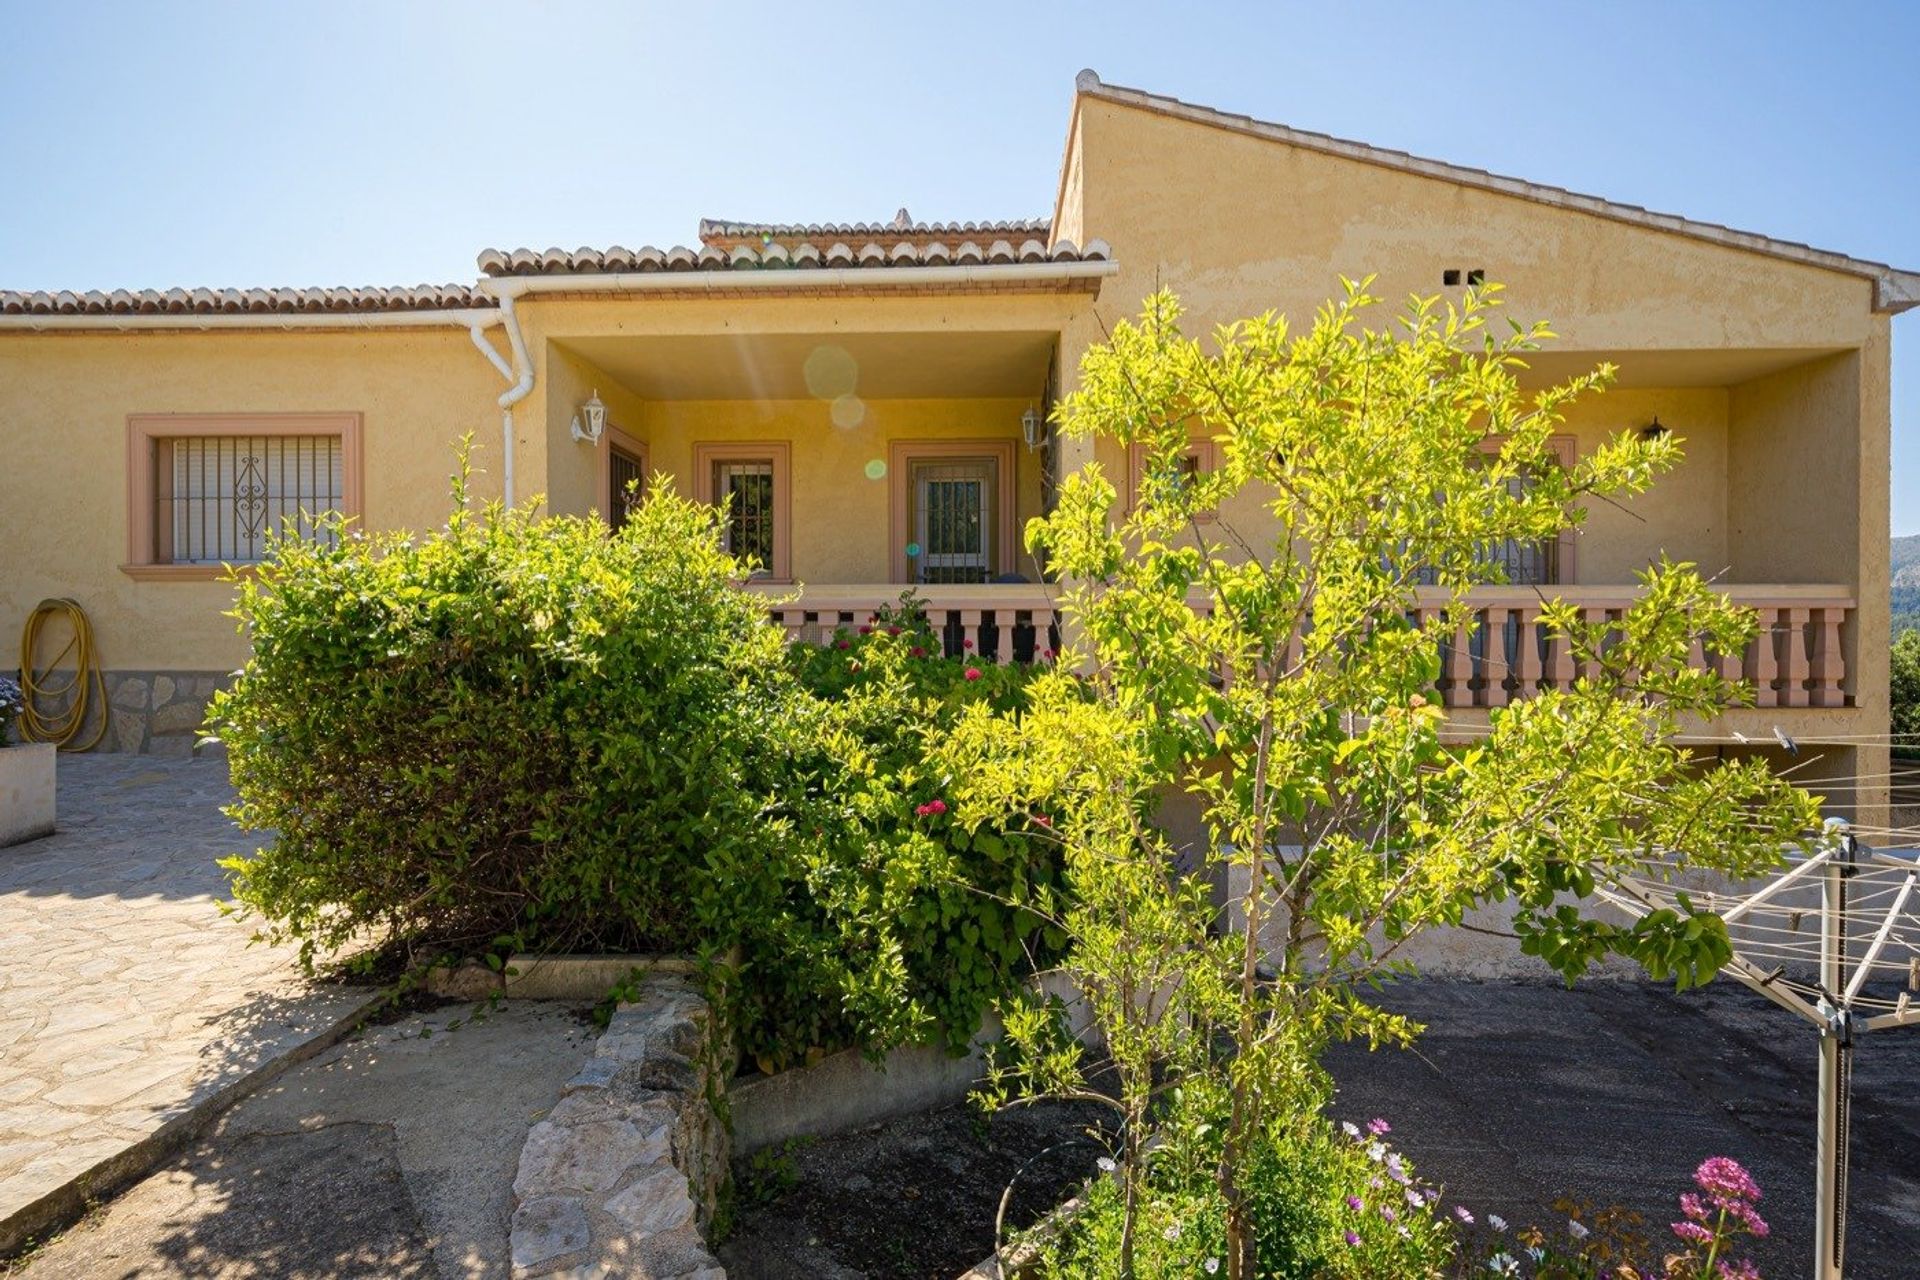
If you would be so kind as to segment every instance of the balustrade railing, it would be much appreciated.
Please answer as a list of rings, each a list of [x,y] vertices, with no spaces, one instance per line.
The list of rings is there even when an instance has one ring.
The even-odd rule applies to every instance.
[[[1735,585],[1725,589],[1735,602],[1757,610],[1760,628],[1755,641],[1738,654],[1712,653],[1696,640],[1692,661],[1753,685],[1757,707],[1839,707],[1853,704],[1845,653],[1856,605],[1844,588],[1835,586]],[[1530,588],[1478,588],[1469,596],[1469,614],[1442,648],[1438,695],[1448,708],[1495,708],[1542,690],[1568,688],[1581,673],[1567,644],[1541,623],[1542,597]],[[915,590],[948,654],[973,653],[995,662],[1030,662],[1047,658],[1061,646],[1055,588],[1038,583],[979,586],[922,586]],[[831,644],[837,629],[858,630],[880,607],[896,602],[903,587],[880,585],[807,586],[792,600],[770,604],[770,617],[792,640]],[[1542,590],[1576,605],[1589,623],[1616,622],[1639,594],[1633,586],[1569,586]],[[1424,621],[1442,614],[1446,598],[1439,592],[1422,592],[1416,613]]]

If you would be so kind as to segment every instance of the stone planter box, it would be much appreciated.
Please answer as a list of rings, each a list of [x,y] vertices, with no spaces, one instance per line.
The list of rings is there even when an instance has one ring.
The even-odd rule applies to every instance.
[[[0,848],[50,834],[55,830],[56,810],[55,773],[56,747],[48,742],[0,746]]]

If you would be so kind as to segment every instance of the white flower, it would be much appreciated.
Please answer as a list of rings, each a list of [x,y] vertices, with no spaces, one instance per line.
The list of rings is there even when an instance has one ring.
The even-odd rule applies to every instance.
[[[1181,1226],[1177,1223],[1173,1223],[1166,1227],[1163,1233],[1164,1238],[1169,1241],[1174,1241],[1178,1240],[1181,1234]]]
[[[1499,1215],[1490,1213],[1487,1216],[1487,1221],[1493,1228],[1497,1232],[1505,1232],[1508,1225],[1507,1221]]]
[[[1095,1162],[1102,1173],[1113,1173],[1117,1167],[1116,1163],[1109,1157],[1102,1156]]]
[[[1358,1139],[1360,1135],[1360,1131],[1357,1125],[1351,1122],[1342,1122],[1341,1129],[1349,1138]]]
[[[1218,1272],[1219,1268],[1219,1258],[1209,1258],[1205,1260],[1204,1268],[1208,1274],[1214,1274]]]
[[[1386,1153],[1384,1145],[1376,1141],[1368,1144],[1366,1151],[1368,1158],[1376,1162],[1384,1160]]]
[[[1578,1241],[1586,1238],[1590,1235],[1590,1230],[1577,1220],[1569,1219],[1568,1226],[1569,1234]]]

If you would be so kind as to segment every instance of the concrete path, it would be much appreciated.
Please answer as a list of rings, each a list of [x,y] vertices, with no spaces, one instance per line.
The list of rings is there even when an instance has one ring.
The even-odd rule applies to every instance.
[[[13,1280],[348,1280],[506,1280],[513,1179],[528,1128],[554,1105],[562,1085],[591,1053],[597,1033],[580,1011],[556,1001],[515,1001],[476,1020],[473,1005],[450,1005],[366,1031],[297,1067],[226,1113],[202,1138],[151,1177],[32,1256]]]
[[[1569,989],[1554,983],[1432,981],[1390,987],[1382,1002],[1429,1025],[1412,1052],[1341,1046],[1330,1061],[1341,1091],[1334,1114],[1357,1123],[1381,1115],[1422,1176],[1446,1184],[1446,1199],[1476,1213],[1565,1230],[1551,1202],[1562,1194],[1600,1206],[1621,1205],[1645,1215],[1644,1233],[1663,1251],[1673,1245],[1678,1193],[1691,1189],[1691,1173],[1708,1155],[1731,1155],[1752,1171],[1766,1194],[1759,1209],[1774,1230],[1751,1251],[1766,1277],[1810,1274],[1816,1035],[1791,1016],[1729,981],[1680,995],[1647,981],[1601,981]],[[1865,1035],[1855,1056],[1849,1280],[1911,1280],[1920,1274],[1920,1073],[1920,1029]]]
[[[223,758],[171,761],[128,755],[61,756],[59,763],[59,830],[53,836],[0,850],[0,1208],[0,1254],[148,1169],[212,1111],[288,1060],[338,1034],[370,997],[363,989],[314,985],[299,977],[290,952],[249,944],[251,926],[220,916],[215,905],[226,883],[214,860],[250,847],[219,809],[231,796]]]

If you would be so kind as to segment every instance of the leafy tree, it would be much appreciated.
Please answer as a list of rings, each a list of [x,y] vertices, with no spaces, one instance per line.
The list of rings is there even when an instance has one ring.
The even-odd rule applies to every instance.
[[[1817,802],[1750,761],[1715,765],[1673,741],[1683,719],[1712,716],[1745,693],[1688,655],[1740,653],[1756,624],[1685,565],[1663,562],[1641,575],[1641,600],[1610,625],[1549,601],[1543,618],[1583,674],[1572,689],[1540,692],[1490,714],[1483,730],[1452,724],[1432,695],[1444,649],[1471,620],[1466,593],[1501,576],[1484,547],[1547,540],[1582,522],[1588,502],[1633,496],[1680,460],[1678,441],[1623,434],[1561,469],[1549,441],[1571,401],[1604,388],[1610,368],[1535,392],[1521,389],[1526,352],[1552,336],[1545,325],[1495,327],[1498,286],[1470,292],[1459,307],[1415,298],[1389,329],[1364,327],[1377,302],[1359,282],[1298,335],[1272,314],[1221,327],[1207,345],[1182,333],[1177,300],[1163,291],[1082,360],[1080,386],[1056,411],[1063,431],[1143,447],[1144,475],[1128,512],[1096,465],[1066,479],[1055,511],[1026,532],[1061,575],[1074,645],[1061,673],[1036,681],[1023,719],[973,711],[957,724],[949,746],[963,823],[995,821],[1009,809],[1056,811],[1075,903],[1063,918],[1075,951],[1065,966],[1100,1029],[1118,1082],[1125,1226],[1117,1274],[1131,1275],[1135,1210],[1145,1186],[1157,1098],[1178,1089],[1185,1113],[1210,1107],[1230,1278],[1257,1273],[1247,1176],[1262,1142],[1325,1102],[1320,1052],[1334,1036],[1405,1044],[1418,1028],[1360,999],[1359,988],[1406,966],[1399,953],[1409,939],[1485,903],[1509,902],[1522,946],[1570,979],[1607,954],[1627,956],[1682,986],[1707,981],[1730,953],[1722,922],[1690,905],[1624,926],[1585,916],[1575,904],[1601,877],[1674,861],[1744,876],[1766,867],[1818,821]],[[995,1084],[1004,1093],[1088,1095],[1087,1068],[1053,1010],[1034,1000],[1007,1012],[1011,1053]],[[1151,819],[1156,793],[1182,789],[1202,801],[1209,849],[1182,857]],[[1219,467],[1195,475],[1185,458],[1196,430],[1216,442]],[[1270,521],[1258,534],[1227,517],[1256,503]],[[1506,637],[1476,638],[1496,669]],[[1224,886],[1230,929],[1217,918],[1216,894]]]
[[[1891,649],[1891,728],[1897,746],[1915,746],[1915,738],[1902,735],[1920,735],[1920,631],[1907,631],[1899,635]]]

